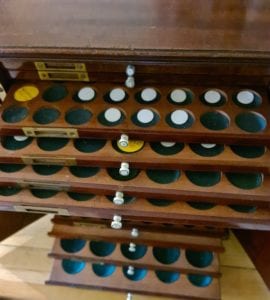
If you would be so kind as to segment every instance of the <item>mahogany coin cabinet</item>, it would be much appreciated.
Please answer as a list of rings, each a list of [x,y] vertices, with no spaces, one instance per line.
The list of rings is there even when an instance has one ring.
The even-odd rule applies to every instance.
[[[54,260],[52,271],[47,283],[80,287],[119,290],[129,300],[138,294],[155,295],[171,299],[220,299],[219,253],[223,251],[222,241],[230,228],[257,230],[270,230],[270,114],[269,93],[270,71],[270,4],[263,0],[255,2],[175,0],[124,1],[80,0],[75,3],[42,0],[36,5],[34,0],[0,1],[1,10],[0,59],[0,137],[0,210],[36,213],[54,213],[53,228],[49,235],[56,239],[49,255]]]

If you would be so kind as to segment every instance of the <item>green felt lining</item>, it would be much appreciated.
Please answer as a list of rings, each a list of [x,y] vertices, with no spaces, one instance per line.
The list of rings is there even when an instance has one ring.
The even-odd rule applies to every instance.
[[[33,139],[31,138],[27,138],[26,140],[22,141],[18,141],[12,136],[7,136],[1,140],[2,145],[5,149],[12,150],[18,150],[22,149],[26,147],[30,144],[32,143]]]
[[[54,85],[52,86],[51,86],[47,89],[44,92],[42,96],[45,101],[50,102],[56,102],[64,98],[68,95],[68,92],[65,86],[61,85]]]
[[[25,119],[27,116],[29,112],[27,108],[22,106],[13,105],[5,109],[2,114],[2,118],[5,122],[10,123],[16,123],[21,121]]]
[[[203,126],[207,128],[207,129],[219,131],[217,130],[223,130],[229,127],[229,124],[230,122],[227,116],[226,117],[223,113],[216,111],[210,111],[212,112],[207,112],[202,115],[201,114],[200,120]]]
[[[89,110],[80,108],[73,108],[66,112],[65,118],[66,122],[72,125],[81,125],[86,123],[91,120],[92,114]]]
[[[43,125],[52,123],[58,119],[60,115],[60,111],[54,108],[49,108],[43,107],[36,111],[33,116],[33,119],[36,123],[41,124]]]

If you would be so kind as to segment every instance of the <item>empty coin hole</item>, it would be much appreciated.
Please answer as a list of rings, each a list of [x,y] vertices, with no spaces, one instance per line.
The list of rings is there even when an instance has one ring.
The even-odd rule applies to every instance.
[[[260,173],[226,173],[226,176],[230,183],[239,188],[248,190],[250,189],[254,189],[262,185],[263,181],[263,175]]]
[[[229,207],[235,211],[242,213],[252,213],[256,211],[257,209],[257,207],[256,206],[246,205],[229,205]]]
[[[158,113],[153,109],[141,109],[131,116],[131,119],[133,123],[137,126],[144,128],[150,127],[155,125],[159,122],[160,118]]]
[[[167,98],[170,103],[177,105],[186,105],[191,104],[194,97],[194,96],[191,90],[184,88],[178,88],[173,90],[168,94]]]
[[[0,188],[0,195],[3,196],[11,196],[16,194],[20,192],[21,190],[21,188],[19,188],[11,186],[3,186],[1,187]]]
[[[217,131],[219,130],[223,130],[229,127],[230,121],[229,116],[223,112],[219,111],[210,111],[212,112],[207,112],[202,115],[201,114],[200,120],[203,126],[208,129]]]
[[[58,119],[60,115],[60,113],[57,109],[53,108],[50,108],[44,107],[39,109],[34,113],[33,118],[33,119],[36,123],[41,124],[43,125],[52,123]]]
[[[190,206],[195,209],[202,210],[208,210],[213,208],[217,205],[213,203],[203,202],[195,202],[189,201],[186,203]]]
[[[86,241],[81,239],[61,239],[60,243],[61,247],[65,252],[70,253],[74,253],[78,252],[84,248],[86,244]]]
[[[74,260],[69,259],[66,259],[62,260],[62,267],[65,272],[72,275],[80,273],[85,267],[86,265],[87,264],[83,261]]]
[[[116,269],[115,265],[109,264],[105,264],[101,263],[103,264],[92,264],[92,269],[95,274],[100,277],[108,277],[112,275],[115,271]]]
[[[54,165],[33,165],[32,167],[35,173],[46,176],[54,174],[58,172],[63,168],[62,166]]]
[[[192,151],[198,155],[205,157],[212,157],[216,156],[220,154],[224,151],[224,145],[216,144],[191,144],[189,146]],[[210,147],[210,145],[211,145],[213,146]],[[206,145],[206,146],[207,147],[203,146]],[[209,145],[209,147],[207,146],[207,145]]]
[[[145,255],[147,251],[147,247],[143,245],[137,245],[136,243],[135,251],[133,252],[129,251],[129,244],[121,244],[121,247],[120,247],[122,255],[127,258],[131,260],[136,260],[140,259],[145,256]]]
[[[180,279],[180,273],[178,272],[165,271],[161,270],[156,270],[155,273],[158,279],[164,283],[169,284],[174,282]]]
[[[175,203],[176,202],[172,200],[162,199],[147,199],[147,201],[151,204],[155,206],[164,207],[169,206]]]
[[[126,266],[125,265],[122,269],[125,277],[132,281],[139,281],[143,279],[144,279],[147,274],[147,270],[146,269],[138,268],[134,268],[134,273],[133,275],[129,275],[128,272],[128,267]]]
[[[2,172],[11,173],[19,171],[26,167],[26,165],[20,164],[0,164],[0,169]]]
[[[139,172],[139,170],[135,169],[129,169],[129,171],[130,171],[128,176],[123,176],[119,174],[119,169],[115,168],[108,168],[107,171],[110,177],[116,180],[121,181],[126,181],[131,180],[138,176]]]
[[[56,151],[64,147],[68,144],[69,140],[70,139],[64,138],[38,138],[37,140],[37,144],[39,148],[45,151]]]
[[[146,175],[147,173],[148,178],[157,183],[162,184],[168,184],[177,181],[180,177],[181,174],[179,170],[166,170],[152,169],[154,170],[149,169],[151,170],[146,170]]]
[[[17,123],[25,119],[27,116],[29,112],[27,108],[22,106],[13,105],[5,109],[2,114],[2,119],[7,123]]]
[[[167,264],[166,265],[175,263],[179,258],[180,256],[180,250],[177,248],[165,248],[153,247],[153,255],[157,261],[158,261],[163,264]]]
[[[204,268],[209,266],[212,264],[213,260],[214,257],[212,252],[208,251],[198,251],[186,249],[186,258],[189,263],[193,266],[199,268]]]
[[[211,89],[213,90],[208,90],[203,93],[200,97],[201,102],[206,105],[211,106],[216,106],[216,107],[224,105],[226,103],[226,99],[227,99],[226,95],[223,91],[216,89]]]
[[[181,129],[185,129],[190,128],[193,124],[195,120],[195,118],[193,114],[190,111],[186,110],[175,110],[167,115],[166,117],[166,121],[169,126],[173,128]]]
[[[194,184],[198,186],[204,187],[208,187],[213,186],[220,182],[221,178],[221,173],[219,172],[214,172],[196,171],[186,171],[186,175],[189,180]]]
[[[96,196],[93,194],[85,193],[69,192],[67,193],[70,198],[76,201],[86,201],[90,200]]]
[[[265,152],[265,147],[263,146],[248,146],[236,145],[232,145],[231,148],[232,151],[237,155],[241,157],[248,158],[257,158],[263,156]]]
[[[68,92],[65,86],[61,85],[53,85],[45,90],[42,96],[45,101],[50,102],[56,102],[61,100],[65,98],[68,94]]]
[[[81,125],[86,123],[91,120],[92,114],[89,110],[81,108],[73,108],[66,112],[65,118],[66,122],[72,125]]]
[[[117,246],[113,243],[102,241],[91,241],[89,245],[91,251],[97,256],[101,257],[105,257],[111,255],[114,251],[116,247]]]
[[[101,149],[105,146],[106,142],[106,140],[98,139],[74,139],[73,144],[74,142],[74,147],[79,151],[85,153],[92,153],[97,151]]]
[[[267,122],[265,118],[260,114],[256,112],[245,112],[237,115],[235,119],[235,123],[236,123],[238,127],[244,131],[251,133],[255,133],[263,131],[266,127],[267,126]]]
[[[176,143],[158,142],[153,142],[149,144],[151,145],[150,146],[153,151],[161,155],[165,155],[163,156],[170,155],[174,155],[180,152],[184,149],[185,146],[184,143]]]
[[[2,137],[1,143],[4,148],[8,150],[18,150],[22,149],[26,147],[30,144],[32,143],[33,139],[31,138],[27,138],[27,139],[22,141],[18,141],[12,136],[8,136],[3,138]]]
[[[59,192],[54,190],[40,189],[31,189],[31,191],[32,195],[38,198],[43,199],[49,198],[54,196]]]
[[[232,98],[235,104],[241,107],[250,108],[255,108],[260,106],[262,102],[262,99],[260,95],[256,92],[252,90],[242,90],[233,95]]]
[[[125,115],[123,111],[121,109],[117,108],[108,108],[100,113],[98,116],[98,120],[102,125],[107,126],[115,126],[121,124],[125,119]]]
[[[205,287],[209,286],[212,282],[213,278],[212,277],[207,275],[193,274],[189,274],[187,275],[188,279],[192,285],[199,287]]]
[[[96,167],[88,167],[76,166],[72,166],[68,168],[71,174],[77,177],[84,178],[86,178],[94,176],[99,172],[100,168]]]

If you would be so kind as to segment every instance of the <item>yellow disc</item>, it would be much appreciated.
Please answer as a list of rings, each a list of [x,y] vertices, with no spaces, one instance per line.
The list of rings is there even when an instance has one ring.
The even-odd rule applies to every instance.
[[[136,152],[142,149],[144,145],[144,141],[136,140],[130,140],[127,147],[124,147],[120,145],[119,140],[117,143],[118,148],[122,151],[127,153],[131,153]]]
[[[15,100],[22,102],[29,101],[35,98],[39,93],[39,92],[38,88],[32,85],[27,86],[27,85],[20,88],[15,91],[14,96]]]

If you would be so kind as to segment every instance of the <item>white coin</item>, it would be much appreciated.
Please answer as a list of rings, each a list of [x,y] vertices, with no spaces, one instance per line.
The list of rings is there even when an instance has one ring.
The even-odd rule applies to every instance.
[[[115,108],[110,108],[106,110],[104,114],[105,119],[109,122],[116,122],[120,120],[121,116],[121,111],[119,109]]]
[[[249,91],[242,91],[238,93],[236,99],[237,97],[237,99],[239,103],[247,105],[252,103],[254,101],[254,97],[255,98],[253,93]]]
[[[171,115],[171,121],[176,125],[181,125],[185,124],[188,120],[189,116],[187,112],[184,110],[178,110],[174,111]]]
[[[26,136],[14,136],[14,139],[17,141],[24,141],[28,139],[28,137]]]
[[[78,96],[81,101],[91,101],[95,96],[95,92],[93,88],[89,87],[84,87],[80,89],[78,93]]]
[[[187,98],[187,94],[185,90],[180,89],[176,89],[172,91],[170,95],[171,100],[176,103],[180,103],[184,102]]]
[[[177,143],[173,142],[160,142],[161,145],[165,147],[172,147]]]
[[[157,93],[155,89],[151,88],[146,88],[141,92],[141,96],[142,100],[147,101],[145,102],[150,102],[156,99],[157,95]]]
[[[154,114],[152,110],[148,109],[141,109],[137,114],[137,118],[139,122],[146,124],[146,123],[150,123],[154,118]]]
[[[204,98],[207,103],[213,104],[218,103],[221,99],[221,94],[218,92],[214,90],[210,90],[208,91],[204,94]]]
[[[123,101],[125,97],[125,91],[121,88],[116,88],[112,90],[111,89],[109,96],[112,101],[117,102]]]
[[[217,145],[215,144],[202,143],[201,146],[207,149],[210,149],[215,147]]]

